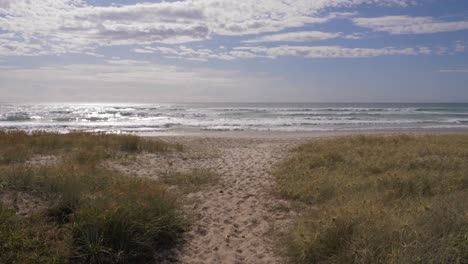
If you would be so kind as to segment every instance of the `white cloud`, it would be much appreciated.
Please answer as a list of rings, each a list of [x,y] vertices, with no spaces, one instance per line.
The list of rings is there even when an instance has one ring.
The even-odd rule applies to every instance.
[[[442,73],[464,73],[468,74],[468,69],[452,69],[450,70],[440,70],[437,72]]]
[[[4,55],[5,56],[16,56],[39,55],[43,55],[47,53],[42,50],[42,46],[40,44],[32,43],[25,42],[17,40],[12,34],[4,34],[0,36],[0,56]]]
[[[275,32],[312,23],[323,23],[335,18],[349,16],[351,13],[325,13],[334,8],[351,7],[364,4],[397,5],[403,6],[413,4],[415,0],[315,0],[288,0],[284,1],[270,0],[248,0],[242,1],[220,0],[190,0],[114,6],[92,6],[83,0],[20,0],[10,1],[0,0],[0,29],[22,37],[19,41],[27,45],[37,45],[36,54],[60,54],[68,52],[92,52],[96,47],[118,45],[149,45],[157,43],[174,44],[210,39],[212,36],[223,35],[231,36]],[[14,55],[35,53],[31,50],[9,52]]]
[[[324,40],[331,39],[339,37],[342,33],[332,33],[316,31],[300,31],[302,32],[297,32],[285,33],[269,35],[264,36],[250,40],[244,41],[246,43],[275,42],[308,42]]]
[[[462,42],[457,42],[455,45],[455,52],[465,52],[466,48],[466,44]]]
[[[398,48],[394,47],[376,48],[346,48],[338,46],[296,46],[282,45],[284,46],[270,47],[236,47],[237,50],[247,51],[260,56],[268,56],[273,58],[285,56],[289,56],[309,58],[362,58],[392,55],[411,55],[428,54],[432,52],[428,47],[408,48]]]
[[[154,53],[154,51],[143,48],[135,48],[131,51],[138,53]]]
[[[221,70],[208,68],[191,69],[161,64],[157,64],[144,61],[120,60],[116,58],[104,64],[80,64],[58,65],[36,68],[3,68],[0,72],[0,80],[2,80],[2,89],[0,89],[0,97],[4,100],[75,100],[99,100],[148,101],[153,102],[190,100],[195,101],[202,101],[219,99],[220,92],[228,98],[232,96],[244,96],[249,93],[243,90],[261,87],[272,87],[274,80],[269,76],[246,74],[236,71]]]
[[[362,33],[354,33],[347,35],[343,36],[343,38],[348,39],[356,40],[365,38],[366,36],[366,34]]]
[[[373,30],[387,32],[393,34],[424,34],[455,31],[468,30],[468,21],[440,21],[430,17],[393,16],[383,16],[385,17],[363,18],[355,18],[351,20],[356,24],[361,27],[369,28]]]
[[[236,50],[226,51],[225,48],[220,48],[219,50],[201,49],[195,49],[184,46],[179,46],[177,47],[149,47],[137,48],[133,49],[134,52],[139,53],[158,53],[163,55],[168,58],[181,59],[191,60],[196,61],[207,61],[211,59],[226,60],[233,60],[237,58],[248,58],[267,57],[259,55],[246,51],[242,51]]]
[[[222,52],[220,53],[216,53],[209,49],[198,49],[196,50],[188,47],[182,46],[177,47],[173,48],[163,47],[158,47],[153,49],[169,58],[175,58],[192,60],[199,61],[206,61],[210,59],[232,60],[236,58],[234,57]]]
[[[438,46],[397,47],[369,48],[348,48],[340,46],[301,46],[283,45],[266,47],[264,46],[244,46],[234,47],[230,50],[226,49],[210,50],[212,49],[193,49],[185,46],[173,47],[146,47],[133,49],[135,52],[144,53],[155,53],[160,54],[168,58],[172,58],[199,61],[207,61],[213,59],[224,60],[260,58],[266,58],[273,59],[281,57],[298,57],[311,59],[316,58],[366,58],[383,56],[400,55],[406,56],[417,55],[436,55],[453,54],[461,51],[464,46],[464,42],[456,42],[455,44],[446,47]]]
[[[101,82],[121,83],[122,82],[139,83],[177,85],[183,85],[189,82],[195,82],[220,83],[237,78],[241,77],[238,71],[226,71],[207,68],[202,68],[194,70],[170,65],[152,63],[147,61],[112,59],[103,64],[78,64],[58,65],[27,69],[28,68],[16,68],[1,72],[0,77],[5,79],[10,78],[30,80],[37,80],[41,79],[54,81],[57,80],[83,80]]]

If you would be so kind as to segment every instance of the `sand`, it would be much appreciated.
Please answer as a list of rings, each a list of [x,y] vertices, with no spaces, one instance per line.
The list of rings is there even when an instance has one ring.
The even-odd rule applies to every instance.
[[[278,162],[287,157],[289,149],[303,141],[303,138],[261,138],[257,139],[224,137],[162,137],[166,141],[183,143],[188,149],[182,153],[175,153],[168,155],[156,155],[150,154],[140,155],[135,162],[128,164],[118,164],[113,166],[129,174],[157,178],[168,170],[184,171],[194,168],[208,168],[218,173],[221,179],[216,183],[195,193],[181,194],[186,215],[191,219],[189,229],[183,236],[183,243],[172,258],[172,262],[186,263],[284,263],[277,247],[277,241],[287,230],[295,216],[288,202],[280,199],[274,195],[274,179],[271,173],[272,167]]]
[[[157,137],[168,142],[183,144],[186,148],[183,152],[173,152],[166,155],[152,154],[140,154],[134,159],[123,161],[109,161],[110,166],[129,175],[158,179],[169,171],[186,171],[196,168],[205,168],[213,170],[220,176],[220,180],[195,192],[188,193],[175,186],[169,187],[179,193],[180,201],[183,205],[184,214],[190,219],[190,224],[183,234],[181,246],[157,263],[250,263],[254,264],[269,263],[285,263],[281,253],[281,240],[287,233],[298,213],[292,207],[289,201],[280,199],[275,193],[274,186],[275,182],[272,172],[274,165],[288,157],[290,151],[293,147],[310,140],[321,138],[347,135],[349,133],[266,133],[218,133],[171,136]],[[23,193],[18,195],[6,194],[0,198],[11,203],[24,205],[20,212],[25,215],[43,207],[42,203]],[[32,165],[57,162],[53,157],[43,157],[30,161]],[[390,130],[383,134],[393,134]]]
[[[170,170],[184,171],[196,168],[210,168],[221,176],[220,182],[194,193],[180,195],[185,206],[185,212],[191,219],[189,229],[184,233],[182,245],[168,262],[189,263],[285,263],[279,245],[281,239],[288,231],[297,214],[288,201],[279,199],[274,192],[274,178],[271,172],[274,165],[287,157],[291,148],[309,140],[353,134],[401,134],[401,132],[384,131],[386,132],[352,133],[255,133],[203,133],[157,138],[172,142],[181,143],[188,147],[185,152],[166,155],[141,154],[135,162],[116,166],[128,174],[156,178]]]

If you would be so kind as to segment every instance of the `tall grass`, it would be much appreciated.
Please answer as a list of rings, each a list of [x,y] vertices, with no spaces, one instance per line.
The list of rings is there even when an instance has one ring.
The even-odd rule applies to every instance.
[[[163,184],[152,180],[125,176],[113,170],[100,166],[100,161],[113,155],[117,151],[133,153],[144,151],[151,152],[163,152],[181,148],[167,143],[127,136],[75,133],[64,135],[46,133],[0,132],[0,152],[5,158],[5,147],[12,148],[22,146],[28,150],[28,155],[39,154],[50,154],[63,156],[58,163],[50,165],[32,165],[22,162],[28,158],[5,162],[0,167],[0,196],[2,191],[17,192],[24,192],[40,197],[47,202],[47,211],[35,214],[31,219],[17,216],[11,211],[0,205],[0,263],[153,263],[155,254],[161,250],[165,250],[174,246],[184,225],[184,221],[179,212],[179,206],[174,195],[168,192]],[[64,235],[46,236],[51,233],[59,233]],[[63,248],[60,252],[54,248]]]
[[[301,202],[307,207],[313,205],[297,222],[287,243],[289,256],[292,263],[468,263],[468,179],[468,135],[442,135],[440,136],[398,136],[384,137],[360,136],[314,141],[296,148],[291,158],[279,165],[276,170],[278,192],[281,196]]]
[[[160,140],[154,139],[147,139],[132,135],[118,135],[98,133],[73,132],[68,134],[63,134],[47,132],[37,131],[30,133],[22,131],[0,131],[0,164],[20,163],[25,161],[33,155],[60,155],[65,153],[76,152],[77,158],[84,162],[91,160],[106,158],[114,156],[117,152],[132,153],[138,153],[142,152],[159,153],[166,152],[172,150],[180,151],[183,150],[183,146],[176,144],[170,144]]]
[[[74,259],[84,263],[146,263],[152,261],[155,251],[168,248],[174,245],[181,230],[182,222],[175,206],[175,198],[168,193],[162,186],[148,184],[144,181],[131,181],[124,183],[120,183],[81,209],[75,214],[72,232],[75,253]]]
[[[70,259],[78,263],[145,263],[152,260],[155,251],[159,248],[167,248],[174,245],[182,227],[183,221],[177,210],[177,204],[175,198],[160,184],[151,180],[123,176],[113,171],[92,166],[86,166],[67,163],[49,167],[35,168],[24,166],[16,166],[2,171],[4,189],[24,191],[41,195],[50,201],[48,212],[48,218],[60,225],[67,225],[71,232],[71,252]]]
[[[16,215],[14,211],[5,207],[0,202],[0,263],[17,264],[21,264],[25,263],[30,264],[35,263],[39,264],[46,263],[50,264],[55,263],[66,263],[68,252],[67,245],[67,236],[60,230],[40,217],[35,217],[31,219],[23,219]]]

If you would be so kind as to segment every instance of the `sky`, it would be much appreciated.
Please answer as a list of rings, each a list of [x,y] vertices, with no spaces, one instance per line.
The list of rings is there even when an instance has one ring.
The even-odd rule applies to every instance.
[[[0,0],[0,102],[141,102],[146,103],[169,102],[468,102],[468,0],[189,0],[167,1],[111,0]]]

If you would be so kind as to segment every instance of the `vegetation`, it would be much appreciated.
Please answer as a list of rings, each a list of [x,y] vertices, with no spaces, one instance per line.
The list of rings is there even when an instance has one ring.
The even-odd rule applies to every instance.
[[[29,219],[24,219],[17,216],[14,211],[5,207],[0,204],[0,263],[63,263],[66,261],[65,256],[69,254],[66,244],[67,239],[66,234],[47,221],[42,217],[36,217]]]
[[[386,137],[360,136],[314,141],[296,148],[292,157],[278,166],[276,172],[278,193],[282,196],[302,203],[307,209],[296,223],[288,240],[288,254],[292,263],[468,263],[468,188],[468,135],[435,135],[433,136],[392,136]]]
[[[72,152],[76,155],[77,160],[85,163],[92,160],[115,157],[119,152],[126,153],[138,153],[142,152],[159,153],[167,152],[173,150],[179,151],[183,150],[183,146],[179,145],[170,144],[160,140],[146,139],[132,135],[116,135],[100,133],[95,133],[75,132],[67,134],[63,134],[37,131],[30,133],[22,131],[0,131],[0,164],[5,164],[20,163],[26,161],[34,155],[59,155]]]
[[[183,227],[184,222],[179,212],[175,197],[169,192],[163,184],[152,180],[125,176],[115,171],[102,167],[99,162],[103,159],[116,157],[121,153],[155,152],[159,153],[182,148],[161,141],[147,140],[132,136],[74,133],[63,135],[38,132],[30,135],[23,132],[0,132],[0,155],[3,165],[0,166],[0,195],[5,192],[29,193],[46,201],[47,210],[35,212],[32,217],[20,217],[0,203],[0,263],[152,263],[157,252],[174,246]],[[59,155],[61,161],[53,164],[32,165],[26,162],[31,156],[44,154]],[[17,148],[24,150],[17,154],[13,150]],[[16,206],[22,207],[20,200]]]

